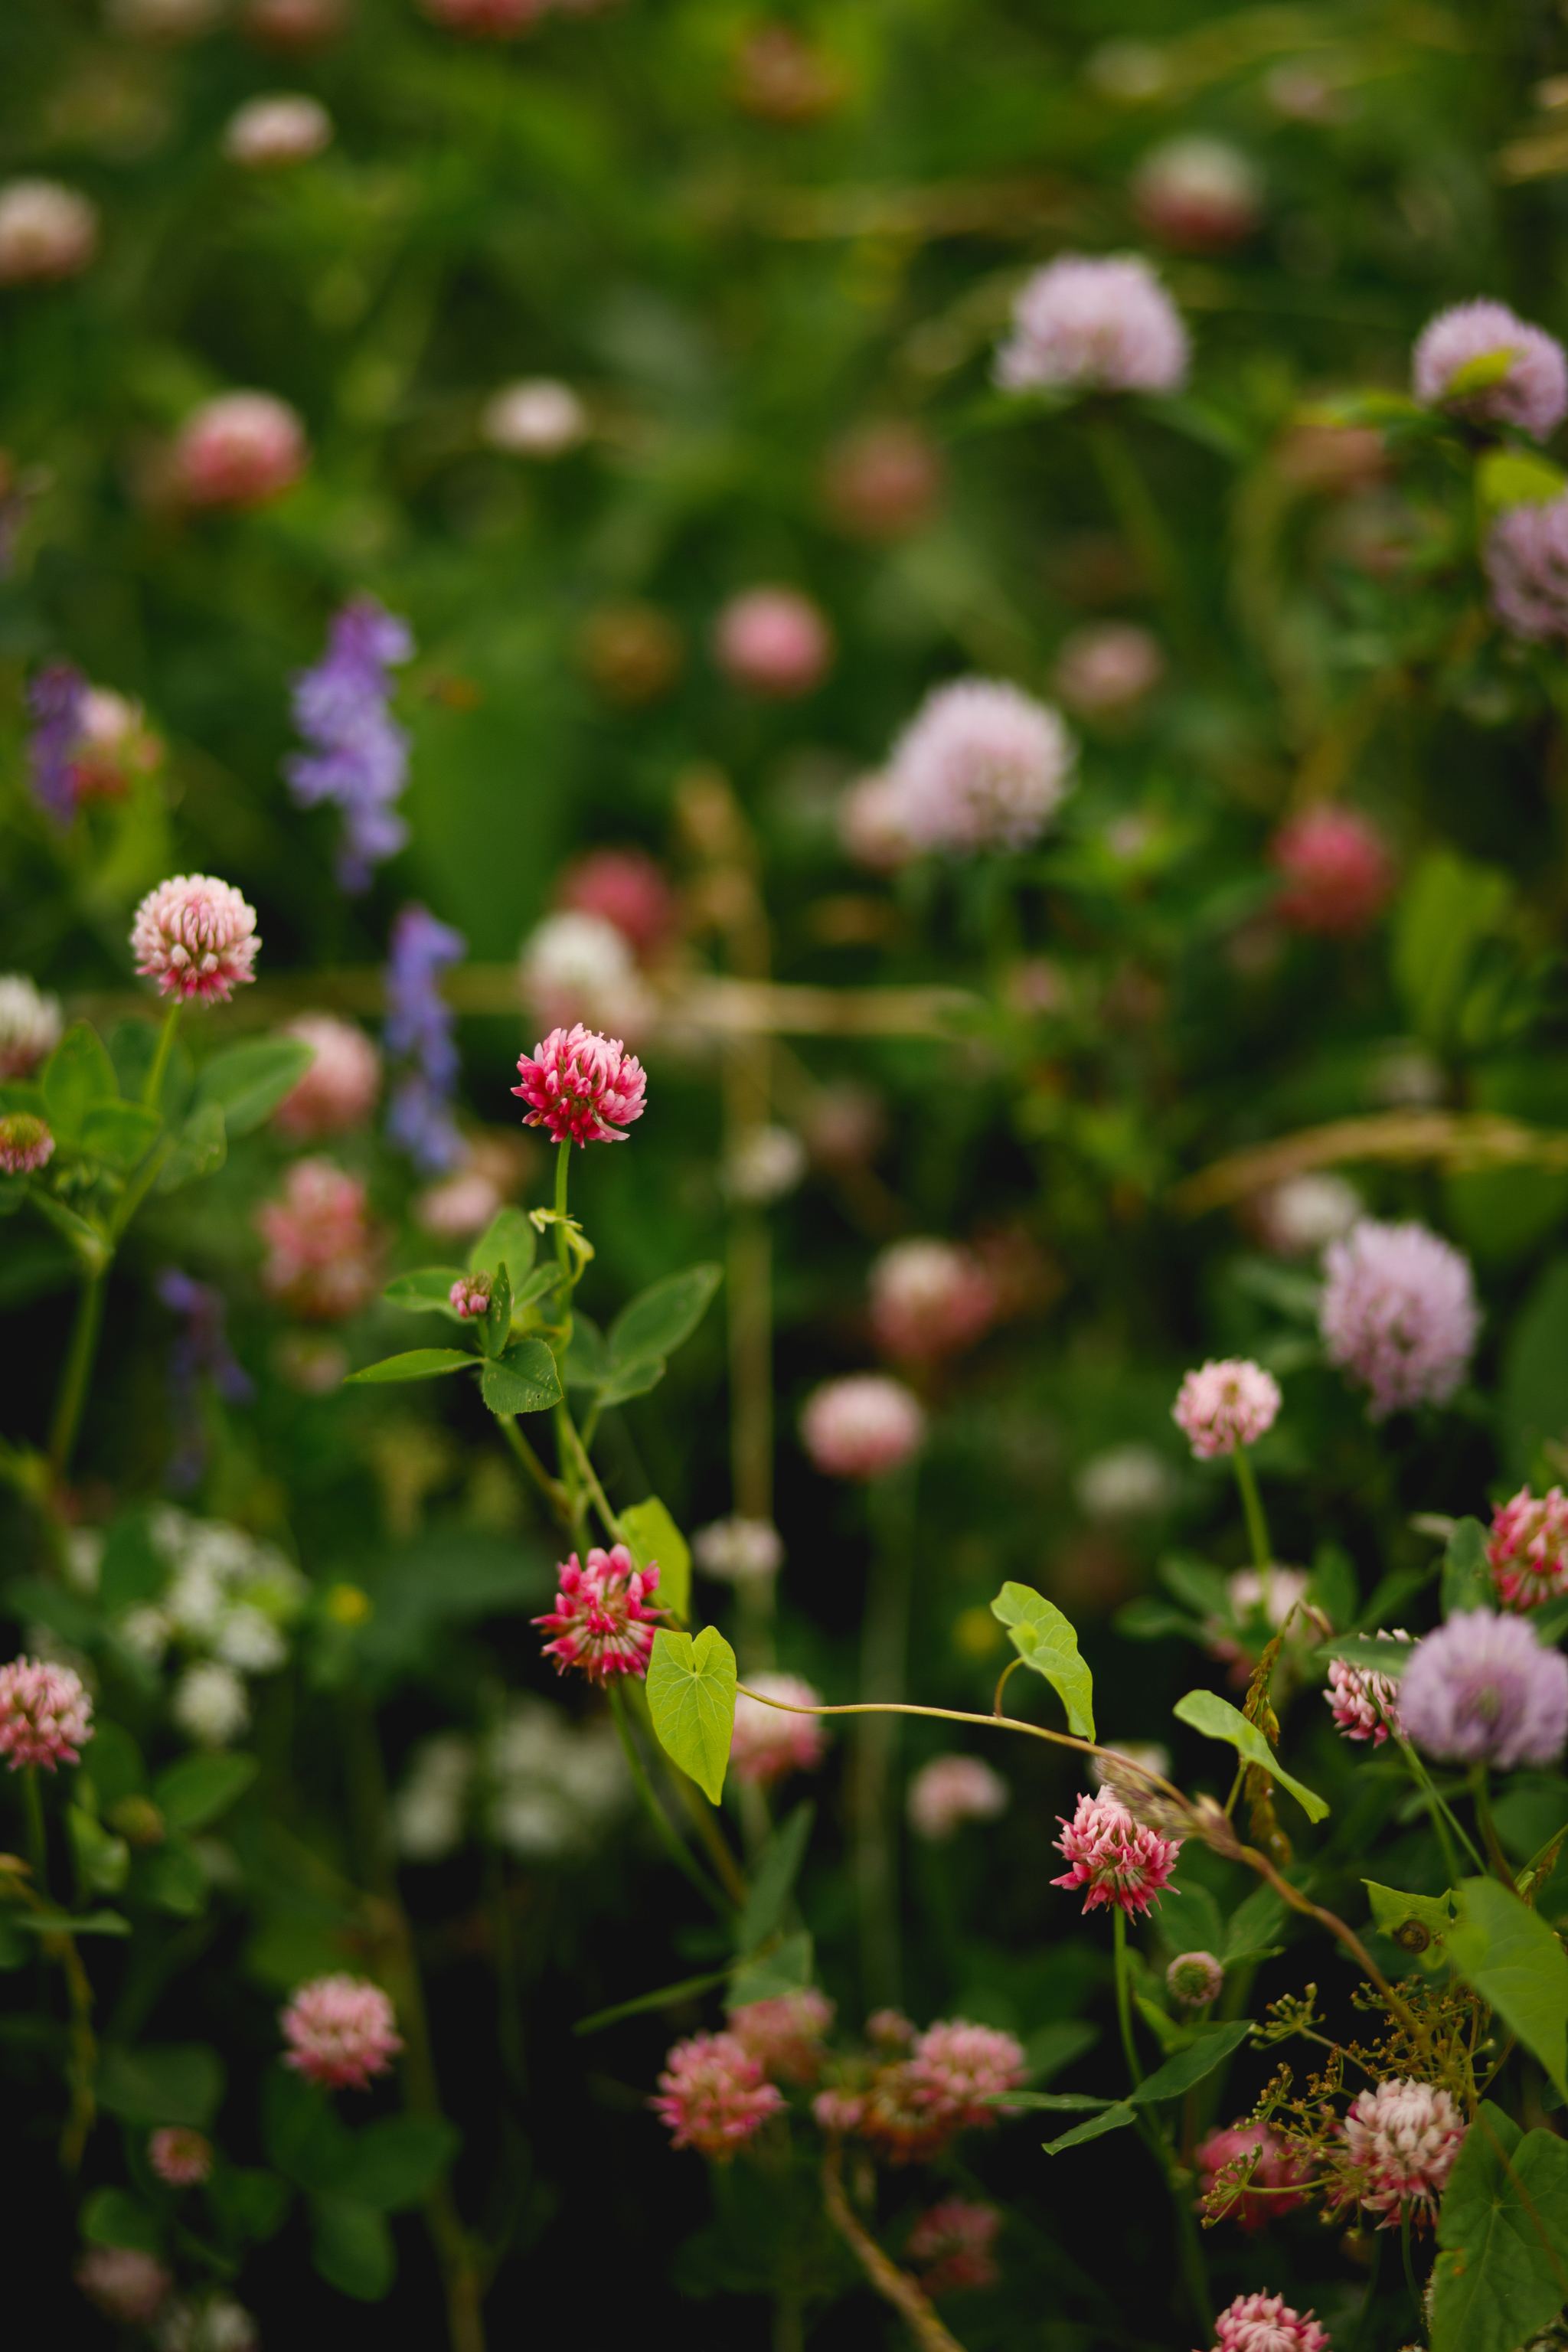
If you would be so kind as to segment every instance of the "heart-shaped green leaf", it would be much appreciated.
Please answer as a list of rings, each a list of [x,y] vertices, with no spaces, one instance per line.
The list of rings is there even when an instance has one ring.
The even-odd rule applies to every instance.
[[[654,1729],[666,1751],[716,1805],[721,1797],[733,1727],[737,1677],[733,1651],[716,1628],[709,1626],[694,1636],[661,1626],[656,1633],[647,1679],[647,1695]]]
[[[1325,1819],[1330,1810],[1328,1803],[1284,1770],[1261,1731],[1219,1695],[1202,1689],[1187,1693],[1173,1709],[1177,1718],[1207,1736],[1232,1744],[1244,1762],[1260,1768],[1294,1797],[1313,1822]]]
[[[1091,1675],[1079,1651],[1075,1629],[1060,1611],[1031,1587],[1008,1581],[991,1603],[992,1613],[1005,1625],[1022,1662],[1047,1679],[1061,1698],[1067,1710],[1069,1728],[1075,1735],[1091,1740],[1095,1738]]]
[[[1447,1935],[1447,1955],[1454,1966],[1542,2064],[1560,2093],[1568,2098],[1568,1956],[1550,1925],[1510,1889],[1489,1877],[1465,1879],[1457,1891],[1460,1916]]]
[[[561,1402],[563,1393],[553,1357],[543,1340],[524,1338],[497,1361],[487,1361],[481,1375],[481,1391],[487,1406],[499,1416],[542,1412]]]

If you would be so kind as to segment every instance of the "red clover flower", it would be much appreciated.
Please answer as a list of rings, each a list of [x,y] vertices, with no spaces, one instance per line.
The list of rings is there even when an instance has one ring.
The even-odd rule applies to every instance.
[[[0,1668],[0,1749],[14,1772],[25,1767],[41,1766],[53,1773],[61,1762],[74,1764],[79,1760],[79,1749],[93,1736],[92,1704],[79,1675],[69,1668],[22,1656]]]
[[[622,1130],[644,1114],[647,1076],[636,1056],[626,1053],[622,1042],[588,1030],[579,1022],[570,1029],[557,1028],[517,1064],[523,1083],[510,1091],[528,1104],[523,1124],[545,1128],[557,1143],[608,1142],[627,1139]]]
[[[666,1610],[644,1605],[660,1581],[657,1562],[638,1571],[626,1545],[616,1544],[608,1553],[597,1547],[589,1550],[586,1567],[580,1566],[575,1551],[558,1571],[559,1586],[554,1610],[531,1621],[557,1637],[544,1644],[544,1654],[554,1657],[558,1674],[574,1665],[604,1686],[617,1674],[646,1677],[655,1630],[668,1615]]]
[[[1096,1796],[1080,1794],[1072,1822],[1060,1816],[1063,1835],[1055,1843],[1071,1867],[1050,1883],[1072,1890],[1087,1886],[1084,1914],[1101,1905],[1113,1905],[1133,1918],[1151,1908],[1173,1874],[1183,1840],[1166,1837],[1139,1821],[1110,1794]]]
[[[324,2089],[367,2088],[373,2078],[389,2072],[393,2058],[405,2045],[396,2032],[394,2007],[385,1992],[367,1979],[340,1972],[314,1979],[300,1988],[279,2016],[287,2050],[283,2063]]]

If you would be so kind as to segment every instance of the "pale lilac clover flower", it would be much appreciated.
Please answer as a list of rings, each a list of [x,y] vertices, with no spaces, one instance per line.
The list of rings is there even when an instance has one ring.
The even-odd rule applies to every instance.
[[[1486,542],[1484,559],[1493,610],[1505,627],[1517,636],[1531,641],[1568,637],[1568,492],[1543,504],[1519,504],[1500,514]]]
[[[1507,1771],[1521,1765],[1547,1766],[1556,1761],[1568,1743],[1568,1661],[1560,1651],[1542,1647],[1526,1619],[1480,1610],[1458,1612],[1416,1644],[1400,1687],[1399,1706],[1406,1735],[1420,1749],[1441,1761],[1459,1764],[1484,1763]]]
[[[1568,361],[1560,343],[1542,330],[1521,320],[1502,303],[1482,299],[1455,306],[1437,314],[1423,331],[1413,352],[1413,394],[1426,407],[1443,407],[1473,420],[1511,424],[1541,441],[1553,431],[1568,412]],[[1498,359],[1509,355],[1507,372],[1494,381],[1465,389],[1464,373],[1477,362]]]
[[[345,823],[338,871],[342,888],[358,895],[369,887],[372,869],[405,845],[409,829],[394,806],[407,781],[408,738],[389,714],[390,668],[410,659],[415,645],[407,625],[367,596],[344,605],[331,624],[327,652],[318,666],[299,674],[293,681],[292,706],[296,725],[312,749],[286,761],[283,771],[297,803],[309,808],[329,801],[342,808]]]
[[[994,378],[1004,391],[1119,392],[1174,393],[1185,383],[1189,359],[1188,338],[1177,310],[1148,264],[1135,256],[1100,257],[1064,255],[1030,278],[1015,303],[1012,332],[997,355]]]
[[[1326,1282],[1320,1308],[1320,1327],[1329,1359],[1370,1391],[1369,1418],[1377,1423],[1401,1408],[1449,1402],[1464,1379],[1475,1346],[1480,1318],[1468,1260],[1420,1223],[1384,1223],[1364,1218],[1324,1253]]]
[[[1173,1409],[1173,1417],[1188,1440],[1197,1459],[1211,1459],[1233,1454],[1238,1444],[1253,1444],[1272,1427],[1280,1407],[1281,1393],[1277,1381],[1260,1366],[1248,1360],[1211,1360],[1185,1375]]]

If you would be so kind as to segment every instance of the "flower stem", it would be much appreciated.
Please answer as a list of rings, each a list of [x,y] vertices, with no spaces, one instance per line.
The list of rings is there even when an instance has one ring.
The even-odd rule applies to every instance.
[[[858,1905],[863,1997],[867,2010],[896,2005],[900,1996],[899,1875],[898,1824],[890,1798],[898,1743],[892,1707],[875,1710],[857,1742],[853,1790],[856,1880]],[[874,1536],[862,1632],[861,1689],[868,1700],[898,1701],[903,1686],[910,1594],[913,1487],[911,1477],[896,1474],[876,1483],[869,1498]]]
[[[142,1101],[145,1106],[157,1109],[182,1008],[177,997],[166,1008],[156,1047],[143,1087]]]
[[[573,1454],[576,1468],[599,1513],[606,1533],[613,1544],[622,1539],[618,1519],[608,1502],[583,1441],[573,1422],[568,1409],[563,1405],[557,1409],[559,1429],[565,1435]]]
[[[731,1906],[707,1878],[669,1821],[658,1801],[645,1769],[627,1718],[621,1692],[614,1682],[606,1685],[607,1699],[638,1798],[666,1852],[705,1900],[721,1915],[728,1915]]]
[[[1247,1446],[1238,1443],[1233,1451],[1232,1459],[1242,1499],[1255,1565],[1262,1580],[1266,1608],[1269,1593],[1269,1582],[1273,1562],[1272,1548],[1260,1496]]]
[[[49,1444],[49,1463],[57,1478],[64,1474],[70,1459],[87,1395],[101,1318],[105,1274],[100,1272],[88,1275],[82,1283],[57,1401]]]
[[[1131,2015],[1131,1980],[1126,1934],[1126,1916],[1120,1905],[1112,1905],[1112,1912],[1115,1990],[1120,2032],[1132,2084],[1135,2089],[1143,2082],[1143,2076],[1136,2051]]]
[[[1463,1827],[1441,1796],[1407,1738],[1396,1734],[1397,1744],[1413,1776],[1426,1798],[1433,1823],[1444,1853],[1450,1885],[1458,1886],[1460,1874],[1449,1831],[1461,1841],[1479,1874],[1485,1874],[1485,1865]]]
[[[48,1870],[47,1836],[38,1775],[39,1769],[36,1764],[26,1766],[23,1775],[23,1790],[26,1811],[28,1859],[32,1866],[34,1884],[40,1895],[47,1899],[48,1895]]]
[[[1420,2291],[1416,2281],[1412,2255],[1411,2234],[1411,2209],[1407,2200],[1402,2207],[1401,2222],[1401,2250],[1406,2284],[1415,2312],[1418,2322],[1424,2322],[1425,2316]]]
[[[1355,2333],[1350,2352],[1365,2352],[1372,2336],[1383,2246],[1382,2233],[1374,2231],[1372,2234],[1372,2259]]]
[[[550,1475],[510,1416],[498,1416],[501,1433],[527,1475],[564,1526],[570,1528],[570,1507],[565,1487]]]
[[[899,2268],[868,2234],[855,2217],[844,2190],[839,2144],[831,2141],[823,2161],[822,2177],[825,2209],[831,2225],[853,2252],[873,2289],[901,2314],[923,2352],[963,2352],[963,2348],[944,2326],[932,2304],[916,2280]]]
[[[1478,1823],[1487,1853],[1495,1874],[1510,1891],[1514,1890],[1516,1875],[1500,1846],[1490,1811],[1486,1763],[1479,1762],[1471,1767],[1469,1781]]]

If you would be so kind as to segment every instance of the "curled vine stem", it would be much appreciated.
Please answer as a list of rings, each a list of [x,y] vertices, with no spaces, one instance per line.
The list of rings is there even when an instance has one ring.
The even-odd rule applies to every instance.
[[[822,2169],[824,2204],[829,2221],[855,2254],[873,2289],[901,2314],[923,2352],[963,2352],[963,2348],[943,2325],[929,2297],[914,2278],[898,2267],[857,2220],[843,2187],[841,2148],[833,2141],[825,2154]]]

